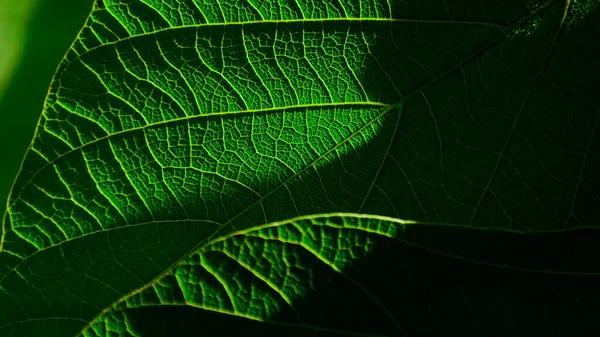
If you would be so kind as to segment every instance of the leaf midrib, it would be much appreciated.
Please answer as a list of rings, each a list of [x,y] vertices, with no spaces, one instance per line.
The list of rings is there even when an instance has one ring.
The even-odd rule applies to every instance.
[[[501,33],[495,38],[489,41],[481,47],[476,49],[451,67],[444,71],[393,104],[389,104],[373,102],[350,102],[332,103],[327,106],[335,104],[344,105],[378,105],[384,107],[388,107],[385,112],[388,112],[395,107],[399,107],[407,101],[427,88],[454,71],[475,56],[497,43],[511,31],[527,22],[536,15],[558,0],[550,0],[532,11],[514,23],[508,26],[502,26],[486,23],[497,28],[499,27],[503,28]],[[200,24],[196,26],[245,24],[269,22],[278,23],[296,22],[298,23],[314,21],[314,22],[333,21],[378,21],[401,22],[416,22],[478,24],[482,24],[481,22],[463,21],[400,19],[370,18],[340,18],[338,19],[318,19],[284,20],[279,21],[275,20],[255,21],[232,23],[224,23]],[[277,107],[273,108],[216,113],[194,116],[188,116],[177,119],[168,120],[146,125],[141,127],[124,130],[102,137],[66,152],[60,155],[37,170],[23,186],[27,186],[39,172],[59,158],[69,153],[77,150],[87,145],[106,138],[119,135],[129,131],[133,131],[153,126],[181,120],[219,115],[250,113],[264,111],[275,111],[284,109],[287,107]],[[24,188],[22,188],[18,196],[11,202],[7,203],[7,208],[2,221],[2,235],[0,238],[0,252],[1,254],[6,232],[6,222],[10,209],[19,198]],[[172,27],[143,34],[131,36],[127,38],[104,44],[91,48],[80,54],[76,58],[101,46],[113,44],[128,39],[139,36],[155,34],[161,31],[171,29],[192,27],[194,26],[184,26],[180,27]],[[369,125],[386,114],[380,114],[365,125]],[[236,218],[255,205],[255,203],[233,218]],[[297,172],[302,172],[316,162],[314,161],[306,167]],[[286,183],[275,187],[274,191],[278,189]],[[288,108],[301,107],[305,107],[299,105],[297,106],[291,106]],[[346,139],[338,145],[345,143],[348,139]],[[14,184],[9,195],[11,195],[14,187]],[[322,107],[326,105],[318,104]]]
[[[383,116],[395,107],[400,107],[407,101],[457,69],[473,57],[486,50],[497,43],[511,31],[526,23],[540,12],[549,7],[557,0],[551,0],[535,9],[511,25],[507,27],[495,38],[489,41],[469,54],[454,65],[433,78],[392,105],[382,103],[370,102],[359,102],[358,104],[366,104],[377,105],[388,108],[378,115],[358,130],[361,131],[368,126]],[[297,172],[265,195],[256,202],[252,204],[225,223],[221,226],[224,227],[256,205],[261,203],[265,198],[283,186],[289,181],[313,165],[325,156],[333,151],[360,132],[355,132],[321,156]],[[193,116],[187,116],[179,119],[159,122],[151,125],[158,125],[176,121],[176,120],[207,117],[216,115],[252,113],[262,111],[279,111],[287,107],[273,108],[257,110],[249,110],[217,113]],[[6,222],[9,215],[10,209],[20,197],[21,191],[13,202],[9,203],[3,218],[2,225],[2,235],[0,238],[0,254],[2,251],[6,229]],[[55,158],[37,171],[30,178],[23,186],[27,186],[40,171],[52,163],[57,159],[92,142],[90,142],[66,152]],[[141,128],[150,127],[148,125],[136,128],[125,130],[100,138],[95,141]],[[332,104],[345,105],[356,105],[356,102],[350,103],[343,102]],[[221,230],[217,230],[207,238],[209,239]],[[194,251],[201,243],[194,248],[188,254]],[[305,106],[290,106],[290,108],[301,107]],[[320,104],[315,107],[322,107],[325,105]]]
[[[174,262],[171,268],[165,270],[162,274],[157,276],[155,280],[159,280],[164,275],[165,275],[178,265],[186,257],[201,249],[205,246],[205,242],[209,242],[224,229],[232,223],[236,219],[263,201],[267,197],[283,186],[289,181],[299,174],[313,165],[319,160],[346,142],[365,128],[395,108],[400,107],[413,97],[419,94],[424,90],[451,73],[473,58],[499,42],[511,31],[520,26],[525,24],[539,13],[549,7],[556,1],[548,1],[548,2],[532,11],[505,30],[495,38],[485,43],[481,46],[462,59],[453,66],[441,73],[392,105],[363,126],[358,130],[301,170],[264,195],[264,196],[230,219],[222,226],[193,248],[178,261]],[[83,328],[82,333],[103,313],[100,313],[88,326]],[[109,307],[105,308],[102,312],[109,310],[114,304]],[[119,299],[115,304],[121,301]]]
[[[298,173],[302,172],[313,165],[324,156],[330,153],[350,139],[365,128],[380,118],[395,107],[399,106],[438,81],[454,71],[472,58],[497,43],[508,34],[507,33],[520,26],[528,22],[532,17],[536,15],[542,10],[547,8],[556,1],[552,0],[537,8],[513,24],[504,28],[501,34],[473,52],[458,62],[456,64],[415,90],[405,97],[396,103],[391,105],[378,103],[382,106],[387,106],[387,109],[367,123],[361,128],[336,146],[298,172]],[[165,274],[174,268],[187,256],[201,248],[205,242],[209,242],[214,236],[220,232],[221,227],[193,248],[180,259],[176,261],[167,269],[155,279],[160,279]],[[234,220],[259,203],[266,197],[285,185],[285,184],[294,177],[291,177],[268,193],[260,200],[254,203],[224,224],[222,227],[229,225]],[[0,253],[2,252],[1,249],[4,239],[6,218],[9,212],[10,205],[5,214],[2,225],[2,237],[0,240]],[[252,113],[252,111],[238,111],[234,112],[223,113],[223,114],[244,113]],[[196,118],[215,115],[213,114],[209,115],[190,116],[183,119]],[[165,123],[174,121],[173,119],[155,124]],[[103,312],[111,308],[112,305],[101,311]],[[91,324],[83,328],[82,332],[86,330]],[[121,131],[120,133],[131,131],[133,129]],[[365,19],[353,19],[359,21],[365,21]],[[395,19],[394,21],[405,21],[407,20]],[[323,19],[314,20],[322,23]],[[255,23],[262,23],[265,21],[256,21]],[[304,22],[309,21],[305,19],[306,20],[297,20]],[[280,110],[283,108],[275,108],[274,109]],[[419,22],[423,22],[423,20],[418,20]],[[352,19],[344,19],[347,21]],[[96,320],[98,315],[92,322]],[[152,32],[151,35],[157,32]],[[46,166],[51,164],[49,162]],[[121,299],[118,301],[114,303],[118,303]],[[111,136],[110,134],[105,137]],[[36,174],[40,171],[38,170]]]

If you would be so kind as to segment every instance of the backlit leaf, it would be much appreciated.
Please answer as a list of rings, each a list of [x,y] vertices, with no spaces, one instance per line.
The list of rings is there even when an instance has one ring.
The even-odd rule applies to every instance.
[[[80,34],[60,64],[49,91],[34,138],[12,190],[4,219],[0,249],[0,334],[8,336],[230,336],[234,335],[413,336],[589,336],[600,331],[600,270],[588,260],[599,255],[600,197],[600,137],[598,133],[600,76],[600,14],[596,1],[449,1],[343,0],[335,1],[169,0],[98,0]]]

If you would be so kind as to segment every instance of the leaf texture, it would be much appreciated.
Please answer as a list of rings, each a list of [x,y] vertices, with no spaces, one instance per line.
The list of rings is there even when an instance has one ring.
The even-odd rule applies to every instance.
[[[582,335],[599,331],[592,323],[598,316],[598,269],[581,261],[595,253],[600,215],[600,155],[598,90],[600,86],[598,7],[594,1],[378,1],[290,1],[106,0],[97,2],[82,30],[56,72],[33,140],[9,198],[0,245],[0,334],[10,336],[54,335],[119,336],[286,334],[413,336],[527,335],[529,328],[562,337],[574,321]],[[355,302],[320,315],[310,295],[338,283]],[[454,323],[446,319],[452,310],[426,294],[454,286],[458,313],[468,313]],[[491,316],[476,299],[498,300],[503,314],[521,305],[526,321]],[[439,289],[420,290],[424,297],[415,300],[408,288],[439,279]],[[380,282],[412,282],[410,286],[378,290],[370,275],[377,275]],[[571,299],[581,316],[553,320]],[[515,282],[549,282],[544,290],[512,288]],[[455,276],[470,265],[482,279],[463,279]],[[514,300],[519,290],[531,296],[531,308]],[[369,324],[365,308],[379,313],[376,324]],[[569,277],[586,279],[579,290]],[[343,303],[344,295],[332,296],[329,303]],[[582,303],[583,291],[596,301]],[[541,274],[552,275],[554,281],[540,281]],[[378,248],[390,254],[376,260]],[[224,321],[219,329],[203,325]],[[244,328],[233,332],[230,321]]]

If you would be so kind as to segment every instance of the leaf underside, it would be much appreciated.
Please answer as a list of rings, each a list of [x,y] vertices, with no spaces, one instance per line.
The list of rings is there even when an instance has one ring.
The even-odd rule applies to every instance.
[[[596,1],[398,1],[106,0],[96,2],[87,22],[55,73],[35,135],[9,197],[0,244],[0,335],[5,336],[281,336],[589,336],[600,333],[600,270],[588,261],[600,253],[600,177],[599,93],[600,87],[600,14]]]

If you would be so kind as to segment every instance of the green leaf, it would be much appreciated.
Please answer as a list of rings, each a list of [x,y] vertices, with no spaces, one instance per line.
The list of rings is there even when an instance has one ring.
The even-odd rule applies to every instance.
[[[589,259],[599,255],[600,223],[599,137],[600,31],[597,1],[378,1],[284,1],[98,0],[83,29],[59,66],[52,83],[37,130],[10,195],[0,245],[0,334],[8,336],[230,336],[234,335],[415,336],[587,336],[600,333],[600,271]]]
[[[6,210],[5,202],[20,166],[26,150],[31,140],[49,84],[55,72],[57,63],[61,60],[89,13],[94,0],[67,0],[68,4],[63,0],[26,0],[22,1],[2,1],[0,8],[0,55],[0,111],[3,117],[0,126],[0,144],[2,144],[2,165],[0,165],[0,199],[4,203],[2,213]]]

